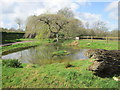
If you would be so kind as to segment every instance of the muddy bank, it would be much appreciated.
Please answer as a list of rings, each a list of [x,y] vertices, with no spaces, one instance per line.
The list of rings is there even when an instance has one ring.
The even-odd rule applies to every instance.
[[[96,59],[92,62],[94,63],[88,67],[88,70],[93,71],[95,75],[97,75],[101,77],[111,77],[115,75],[120,75],[120,50],[111,50],[97,49],[91,50],[91,49],[87,51],[86,51],[85,55],[89,57],[89,58]]]

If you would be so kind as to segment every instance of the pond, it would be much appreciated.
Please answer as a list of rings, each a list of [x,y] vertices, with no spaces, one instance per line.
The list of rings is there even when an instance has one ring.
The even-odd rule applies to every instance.
[[[45,64],[49,64],[59,62],[71,61],[76,60],[88,59],[89,58],[85,56],[84,53],[87,49],[82,49],[74,47],[70,48],[72,47],[64,47],[60,45],[51,44],[49,45],[42,45],[35,47],[34,47],[27,49],[15,52],[5,55],[2,56],[2,59],[19,59],[21,63],[29,63],[42,65]],[[56,51],[64,51],[69,52],[69,54],[61,55],[53,55],[54,52],[58,52]]]

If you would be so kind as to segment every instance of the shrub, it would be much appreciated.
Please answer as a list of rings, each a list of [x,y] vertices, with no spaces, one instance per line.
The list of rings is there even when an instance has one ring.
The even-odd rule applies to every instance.
[[[73,65],[72,65],[68,62],[65,63],[65,68],[74,67]]]
[[[8,67],[21,68],[22,68],[21,63],[16,59],[10,59],[6,60],[2,60],[2,65]]]

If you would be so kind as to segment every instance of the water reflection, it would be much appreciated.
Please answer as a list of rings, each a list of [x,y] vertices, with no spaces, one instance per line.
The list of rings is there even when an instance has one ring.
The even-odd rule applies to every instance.
[[[84,56],[84,53],[86,49],[75,49],[67,47],[62,47],[61,45],[57,45],[51,44],[53,45],[42,45],[37,47],[33,47],[28,49],[16,52],[6,55],[2,56],[2,59],[19,59],[22,63],[26,63],[39,64],[39,65],[53,63],[58,62],[69,61],[73,60],[88,59],[86,58],[88,57]],[[71,54],[63,56],[54,56],[54,58],[52,53],[56,51],[60,51],[58,50],[65,50],[71,53]]]

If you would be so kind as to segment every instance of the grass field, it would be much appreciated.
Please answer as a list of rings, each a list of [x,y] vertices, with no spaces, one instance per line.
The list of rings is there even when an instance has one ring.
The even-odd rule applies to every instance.
[[[116,40],[109,40],[107,43],[106,40],[93,40],[93,43],[91,40],[87,40],[85,39],[83,40],[79,40],[78,42],[78,46],[81,48],[96,49],[100,49],[113,50],[118,50],[119,46],[118,48],[118,41]],[[63,45],[67,46],[68,45],[74,41],[76,40],[68,40],[64,42]]]
[[[81,61],[76,61],[69,63],[75,67],[73,67],[65,68],[65,63],[57,63],[48,65],[40,66],[40,67],[36,65],[22,65],[25,67],[21,68],[11,68],[3,67],[3,84],[3,88],[117,88],[119,82],[115,81],[111,78],[101,78],[94,75],[93,75],[91,71],[86,70],[89,65],[91,64],[90,60],[85,60]]]
[[[6,40],[3,42],[8,43],[8,42],[11,43],[19,42],[26,41],[33,41],[34,39],[22,38],[20,39],[16,39],[10,40]]]
[[[3,49],[1,50],[3,54],[7,52],[11,52],[17,50],[19,50],[31,47],[40,45],[41,44],[47,41],[45,40],[41,40],[43,41],[37,40],[38,41],[35,40],[31,40],[33,41],[23,43],[19,43],[8,46],[0,47],[0,49]],[[25,40],[27,39],[23,40],[21,41],[27,41]]]
[[[85,48],[96,49],[100,49],[113,50],[113,49],[118,50],[118,41],[108,41],[108,43],[104,40],[93,40],[93,42],[90,41],[92,40],[81,40],[77,41],[79,42],[78,46],[81,48]],[[48,40],[44,40],[40,41],[42,40],[36,41],[35,41],[31,39],[30,40],[34,41],[33,42],[21,43],[16,44],[14,45],[2,47],[0,47],[0,50],[1,48],[3,53],[7,51],[18,49],[20,49],[33,46],[39,45],[44,42],[48,42]],[[63,46],[66,46],[72,42],[76,40],[67,40],[63,42]],[[29,39],[19,39],[22,41],[25,41]]]
[[[22,64],[23,68],[15,68],[7,67],[3,66],[2,71],[2,82],[3,88],[118,88],[119,81],[117,81],[113,80],[113,77],[109,78],[103,78],[93,75],[93,73],[92,72],[87,70],[88,66],[93,63],[90,61],[94,61],[91,59],[87,59],[89,60],[77,60],[69,63],[73,66],[66,68],[67,63],[66,65],[65,61],[64,63],[58,63],[43,65],[41,66],[29,64]],[[95,48],[111,50],[118,49],[118,42],[116,41],[109,41],[107,44],[105,41],[101,40],[94,40],[92,43],[91,40],[80,40],[78,46],[78,47],[83,48],[88,48],[97,49]],[[69,46],[67,45],[75,40],[70,40],[68,41],[64,41],[63,46]]]

